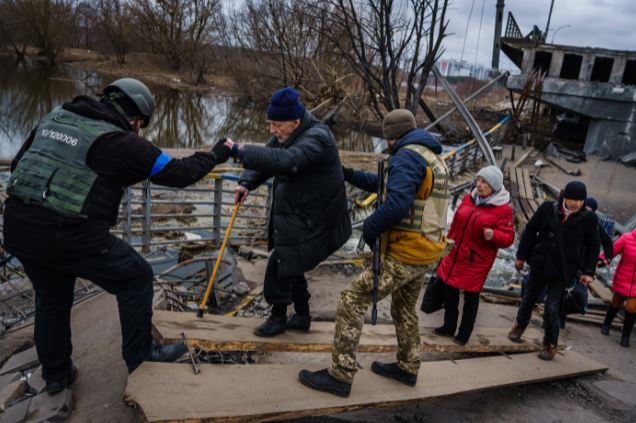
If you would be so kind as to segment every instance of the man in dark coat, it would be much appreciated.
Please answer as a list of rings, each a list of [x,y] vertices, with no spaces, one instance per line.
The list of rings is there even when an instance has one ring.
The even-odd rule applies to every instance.
[[[273,250],[269,259],[264,282],[264,295],[267,302],[272,305],[271,316],[254,331],[256,335],[270,337],[284,332],[286,328],[309,332],[311,320],[309,305],[310,294],[304,272],[310,270],[343,245],[351,236],[351,225],[347,207],[346,193],[336,141],[328,126],[317,120],[300,102],[298,92],[292,88],[284,88],[274,93],[271,98],[267,114],[272,137],[265,147],[250,145],[239,145],[228,139],[226,145],[247,170],[242,175],[236,190],[237,200],[244,201],[248,193],[273,176],[273,199],[269,223],[268,248]],[[295,314],[287,321],[287,305],[294,303]]]
[[[587,196],[586,186],[581,182],[575,181],[567,184],[558,201],[546,201],[537,210],[524,229],[518,249],[515,267],[519,272],[527,260],[531,268],[527,291],[519,308],[515,324],[509,334],[511,340],[519,342],[523,333],[529,322],[534,304],[547,285],[547,294],[544,317],[545,327],[544,346],[538,357],[550,361],[556,353],[559,333],[559,320],[561,304],[564,291],[575,280],[586,286],[593,280],[600,247],[598,231],[598,220],[595,214],[584,207],[584,201]]]
[[[35,343],[48,393],[57,393],[75,381],[78,372],[71,359],[72,350],[70,316],[74,298],[74,285],[77,277],[86,278],[117,297],[122,336],[122,355],[130,373],[144,361],[173,361],[187,351],[185,344],[158,345],[153,342],[151,331],[153,286],[153,272],[146,260],[129,245],[109,232],[109,227],[115,224],[121,199],[126,187],[148,179],[160,185],[183,187],[195,182],[207,174],[215,165],[229,159],[227,149],[219,142],[212,152],[199,152],[182,159],[174,159],[138,134],[139,129],[147,126],[154,112],[155,100],[149,89],[142,82],[124,77],[106,86],[99,99],[86,96],[79,96],[55,109],[43,118],[24,143],[12,162],[4,220],[4,238],[6,250],[18,258],[33,285],[35,293]]]

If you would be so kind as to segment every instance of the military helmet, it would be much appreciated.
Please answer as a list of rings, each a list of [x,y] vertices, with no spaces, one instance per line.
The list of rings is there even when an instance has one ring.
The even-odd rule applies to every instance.
[[[121,78],[111,83],[104,88],[103,93],[106,94],[114,90],[118,90],[124,93],[136,106],[144,120],[143,127],[147,127],[155,109],[156,103],[153,95],[147,86],[138,80],[133,78]]]

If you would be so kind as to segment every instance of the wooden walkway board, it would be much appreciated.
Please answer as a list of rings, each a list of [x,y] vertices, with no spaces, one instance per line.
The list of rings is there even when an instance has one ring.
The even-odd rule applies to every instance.
[[[158,340],[165,343],[180,340],[182,331],[186,333],[190,345],[208,351],[278,351],[301,352],[331,352],[332,348],[335,326],[333,322],[312,322],[311,330],[309,334],[293,331],[289,331],[273,338],[259,337],[253,334],[254,328],[264,322],[260,319],[209,315],[199,318],[193,313],[160,311],[155,311],[153,318],[153,329]],[[436,336],[431,327],[421,327],[422,352],[480,352],[484,353],[501,351],[506,352],[527,352],[539,350],[538,342],[542,337],[542,333],[530,327],[523,336],[528,342],[517,344],[507,338],[508,328],[485,328],[477,326],[474,331],[468,344],[461,346],[454,343],[451,338]],[[372,326],[365,324],[359,350],[363,352],[392,352],[397,350],[394,326],[389,324]]]
[[[129,376],[125,392],[125,402],[138,406],[148,422],[204,422],[266,421],[332,414],[370,407],[389,407],[432,398],[486,389],[560,379],[604,371],[608,368],[573,351],[567,351],[550,362],[541,361],[535,353],[519,354],[509,358],[497,356],[459,360],[455,364],[449,361],[425,362],[421,366],[418,384],[412,388],[372,373],[368,362],[357,374],[350,397],[342,398],[305,388],[296,378],[300,369],[318,370],[321,366],[297,364],[275,365],[201,365],[201,374],[194,375],[190,364],[159,363],[145,362]]]

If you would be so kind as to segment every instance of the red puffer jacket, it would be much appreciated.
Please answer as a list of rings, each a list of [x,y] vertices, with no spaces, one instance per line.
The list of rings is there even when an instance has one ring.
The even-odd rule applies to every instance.
[[[513,224],[513,216],[510,204],[510,194],[503,188],[484,204],[475,205],[475,192],[467,194],[455,214],[448,235],[455,243],[449,255],[443,258],[437,272],[441,279],[451,286],[471,292],[480,292],[495,259],[498,249],[509,247],[513,243],[515,235]],[[484,237],[484,228],[493,228],[493,238],[488,242]]]
[[[636,297],[636,228],[630,233],[623,234],[614,244],[613,248],[614,258],[621,254],[621,257],[613,279],[612,290],[616,293],[628,297]]]

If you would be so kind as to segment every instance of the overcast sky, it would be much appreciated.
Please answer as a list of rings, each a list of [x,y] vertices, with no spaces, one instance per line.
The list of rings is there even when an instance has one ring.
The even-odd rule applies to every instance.
[[[555,0],[547,41],[558,44],[607,48],[621,50],[636,50],[636,0]],[[491,66],[496,0],[452,0],[449,9],[449,35],[445,41],[446,52],[443,57],[461,59],[463,46],[467,23],[469,28],[464,50],[463,59],[473,63],[477,54],[477,63]],[[531,31],[535,24],[544,32],[550,8],[550,0],[506,0],[502,28],[502,35],[505,30],[508,12],[512,12],[524,35]],[[502,52],[500,62],[502,68],[516,68]],[[479,30],[483,4],[483,19]],[[471,17],[470,12],[473,1],[474,6]]]

